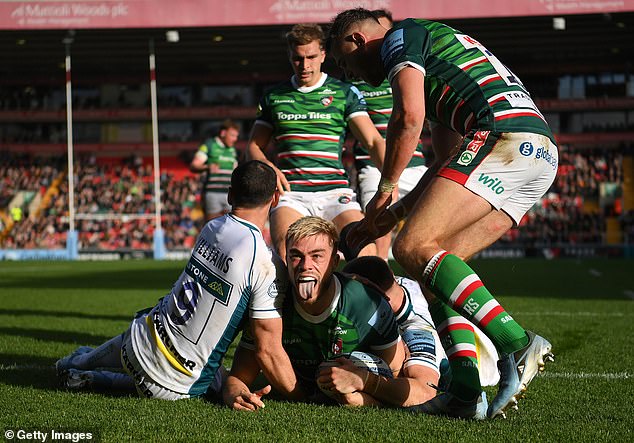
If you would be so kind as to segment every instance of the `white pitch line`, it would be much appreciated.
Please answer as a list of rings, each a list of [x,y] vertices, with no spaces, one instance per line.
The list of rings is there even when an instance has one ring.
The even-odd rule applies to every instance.
[[[616,380],[631,379],[633,376],[633,374],[627,372],[611,373],[587,373],[583,372],[579,373],[565,372],[561,373],[545,372],[539,376],[550,378],[554,378],[577,379],[597,379]]]
[[[512,312],[513,315],[532,316],[548,316],[571,317],[575,316],[586,317],[623,317],[626,315],[621,312],[602,312],[580,311],[550,311],[528,312],[516,311],[518,312]]]

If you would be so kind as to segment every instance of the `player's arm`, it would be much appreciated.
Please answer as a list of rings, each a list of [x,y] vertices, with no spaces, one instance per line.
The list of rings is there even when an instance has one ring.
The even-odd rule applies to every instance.
[[[385,153],[385,141],[376,128],[370,118],[366,115],[358,115],[349,120],[349,127],[353,135],[363,146],[369,153],[372,161],[379,170],[382,170]]]
[[[207,155],[200,150],[204,147],[202,145],[195,155],[192,161],[189,166],[190,171],[197,173],[204,172],[208,170],[207,161]]]
[[[382,175],[382,179],[396,184],[401,174],[411,159],[417,147],[422,129],[425,116],[424,83],[424,75],[420,70],[410,67],[405,67],[395,75],[391,82],[393,94],[393,108],[387,130],[386,141],[386,153]]]
[[[394,216],[398,222],[406,217],[409,212],[413,209],[418,199],[438,172],[447,165],[447,164],[460,148],[463,136],[452,130],[441,125],[433,125],[431,130],[432,138],[432,145],[435,155],[434,162],[425,173],[414,188],[403,198],[388,208],[389,215]]]
[[[291,400],[300,400],[304,396],[296,377],[289,358],[282,345],[282,318],[270,318],[268,319],[252,319],[252,325],[255,344],[255,356],[259,365],[267,379],[282,395]]]
[[[271,391],[270,384],[257,391],[251,392],[249,388],[259,373],[260,369],[253,350],[247,348],[242,346],[238,346],[235,353],[230,373],[227,378],[224,384],[222,393],[224,403],[232,409],[252,411],[264,407],[261,397],[267,394]]]
[[[278,189],[282,194],[286,191],[290,191],[290,186],[284,175],[272,162],[268,160],[265,154],[266,149],[272,137],[273,129],[266,124],[256,122],[253,127],[247,144],[247,148],[246,152],[247,156],[247,160],[258,160],[267,164],[273,168],[277,176],[277,181]]]

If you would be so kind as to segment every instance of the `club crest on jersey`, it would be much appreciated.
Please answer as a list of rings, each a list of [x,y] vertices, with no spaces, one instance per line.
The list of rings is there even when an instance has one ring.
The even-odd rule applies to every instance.
[[[333,96],[329,96],[325,97],[322,97],[320,101],[322,105],[326,107],[330,105],[333,101]]]
[[[351,197],[347,195],[342,195],[338,198],[338,202],[342,204],[347,204],[351,202]]]

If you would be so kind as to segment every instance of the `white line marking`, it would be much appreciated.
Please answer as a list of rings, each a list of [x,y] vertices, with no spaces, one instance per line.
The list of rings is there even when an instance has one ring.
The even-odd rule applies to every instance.
[[[589,272],[592,276],[597,277],[598,277],[602,276],[602,272],[596,269],[593,269],[593,268],[589,270]]]
[[[626,315],[621,312],[602,312],[580,311],[554,311],[532,312],[525,312],[520,311],[516,312],[510,312],[514,315],[531,316],[542,316],[571,317],[575,316],[592,317],[623,317]]]
[[[587,373],[583,372],[579,373],[565,372],[561,373],[545,372],[539,376],[542,376],[548,378],[554,378],[577,379],[597,379],[616,380],[631,379],[633,376],[633,374],[627,372],[609,373]]]

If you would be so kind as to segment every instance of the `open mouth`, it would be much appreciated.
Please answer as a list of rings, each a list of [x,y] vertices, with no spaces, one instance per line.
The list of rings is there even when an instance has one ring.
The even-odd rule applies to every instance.
[[[305,276],[303,277],[298,277],[297,282],[298,292],[302,300],[309,300],[313,296],[313,292],[315,287],[317,283],[317,278],[309,276]]]

